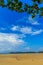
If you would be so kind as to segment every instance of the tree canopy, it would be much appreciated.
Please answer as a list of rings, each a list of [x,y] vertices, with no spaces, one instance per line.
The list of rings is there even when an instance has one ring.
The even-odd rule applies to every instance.
[[[11,10],[14,10],[18,12],[27,12],[27,13],[32,15],[32,19],[33,18],[38,14],[40,15],[38,16],[43,16],[43,7],[39,7],[39,6],[43,1],[43,0],[32,0],[33,4],[31,5],[25,3],[23,6],[23,3],[21,1],[17,0],[6,0],[6,2],[5,4],[5,0],[0,0],[0,6],[2,7],[6,7]],[[29,1],[30,0],[28,0],[28,1]]]

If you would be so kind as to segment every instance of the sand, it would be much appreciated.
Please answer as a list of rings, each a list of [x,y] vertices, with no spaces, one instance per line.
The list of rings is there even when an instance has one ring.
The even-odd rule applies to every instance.
[[[43,54],[0,54],[0,65],[43,65]]]

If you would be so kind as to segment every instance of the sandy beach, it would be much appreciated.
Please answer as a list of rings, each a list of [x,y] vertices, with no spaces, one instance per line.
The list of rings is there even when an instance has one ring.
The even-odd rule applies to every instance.
[[[43,54],[0,54],[0,65],[43,65]]]

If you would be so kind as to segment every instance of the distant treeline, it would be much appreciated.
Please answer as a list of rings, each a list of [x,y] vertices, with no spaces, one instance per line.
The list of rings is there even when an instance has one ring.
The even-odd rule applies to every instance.
[[[38,51],[40,52],[10,52],[10,54],[19,54],[30,53],[43,53],[43,51]]]
[[[1,54],[27,54],[32,53],[30,54],[35,53],[43,53],[43,51],[33,52],[35,51],[31,51],[29,52],[14,52],[4,53],[0,53]]]

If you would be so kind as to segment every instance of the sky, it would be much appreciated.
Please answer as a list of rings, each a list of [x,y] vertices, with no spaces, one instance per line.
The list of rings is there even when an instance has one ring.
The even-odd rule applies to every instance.
[[[30,17],[32,16],[26,13],[27,12],[21,13],[17,13],[19,12],[12,11],[7,8],[4,8],[0,7],[0,53],[4,53],[15,52],[23,52],[36,51],[42,51],[43,49],[43,17],[40,17],[40,19],[37,15],[35,18]],[[26,0],[20,0],[24,3],[26,3],[31,5],[31,3],[32,5],[31,0],[27,1],[28,0],[24,1]],[[41,5],[38,6],[43,7],[42,3]]]

